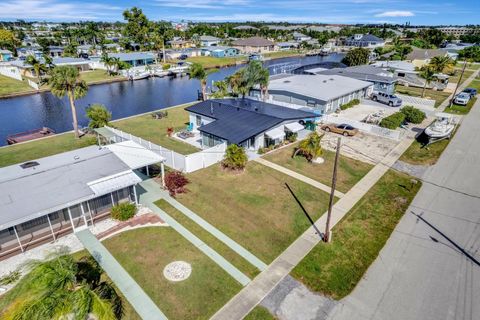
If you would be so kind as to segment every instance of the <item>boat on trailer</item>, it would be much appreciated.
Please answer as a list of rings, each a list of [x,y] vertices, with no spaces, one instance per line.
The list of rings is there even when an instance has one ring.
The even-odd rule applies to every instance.
[[[55,131],[47,127],[43,127],[38,129],[37,129],[19,133],[7,136],[6,142],[10,145],[18,143],[23,142],[24,142],[41,138],[55,134]]]
[[[456,125],[456,118],[450,114],[446,113],[436,113],[436,120],[423,131],[428,138],[428,144],[451,137]]]

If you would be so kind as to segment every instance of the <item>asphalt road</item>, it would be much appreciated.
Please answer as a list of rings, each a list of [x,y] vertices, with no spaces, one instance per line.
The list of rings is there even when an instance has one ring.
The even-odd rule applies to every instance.
[[[467,117],[436,165],[428,169],[423,179],[433,183],[424,183],[421,189],[378,257],[351,295],[341,301],[330,315],[330,319],[340,320],[344,319],[433,320],[467,319],[472,320],[480,319],[480,99]],[[420,215],[425,221],[416,217],[413,213]]]

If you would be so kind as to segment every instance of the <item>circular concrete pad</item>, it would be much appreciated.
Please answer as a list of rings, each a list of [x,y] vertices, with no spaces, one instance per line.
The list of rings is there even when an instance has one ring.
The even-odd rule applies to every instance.
[[[191,275],[192,269],[190,264],[186,262],[182,261],[175,261],[170,263],[164,268],[163,273],[164,276],[167,280],[176,282],[185,280]]]

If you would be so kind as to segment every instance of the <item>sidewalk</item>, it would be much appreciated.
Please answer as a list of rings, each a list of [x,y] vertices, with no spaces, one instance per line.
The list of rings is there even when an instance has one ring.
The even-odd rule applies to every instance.
[[[92,233],[88,229],[84,229],[75,233],[77,237],[111,279],[142,319],[150,319],[167,320],[167,318],[157,306],[136,282]]]
[[[254,160],[254,161],[278,171],[283,173],[296,179],[308,184],[325,192],[330,193],[331,191],[331,187],[305,176],[294,171],[281,166],[269,161],[262,158],[258,158]],[[335,197],[342,198],[345,194],[335,189]]]
[[[236,280],[244,286],[251,282],[250,278],[249,278],[232,264],[200,239],[170,216],[164,211],[154,204],[154,202],[162,198],[162,191],[157,183],[152,179],[143,181],[139,185],[148,192],[139,194],[139,202],[149,208],[163,220],[167,223],[196,247],[216,263]]]
[[[308,229],[268,266],[268,268],[259,275],[217,312],[211,319],[214,320],[228,320],[243,319],[286,275],[319,243],[321,235],[317,234],[313,226]],[[378,164],[366,175],[335,204],[333,208],[331,220],[331,229],[335,226],[387,171],[410,145],[413,139],[406,139],[401,142]],[[326,214],[324,214],[315,223],[321,230],[326,223]],[[333,240],[335,236],[333,233]]]

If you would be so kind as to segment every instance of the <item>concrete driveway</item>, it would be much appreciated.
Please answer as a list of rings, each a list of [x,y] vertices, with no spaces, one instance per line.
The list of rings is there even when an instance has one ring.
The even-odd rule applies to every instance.
[[[329,319],[422,320],[480,319],[480,247],[480,166],[480,101],[478,101],[466,119],[436,165],[430,168],[424,176],[425,183],[375,261],[351,295],[341,301],[331,314]],[[413,214],[421,215],[422,220]]]

